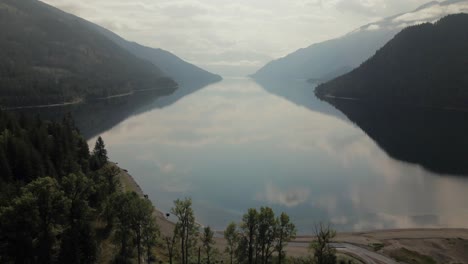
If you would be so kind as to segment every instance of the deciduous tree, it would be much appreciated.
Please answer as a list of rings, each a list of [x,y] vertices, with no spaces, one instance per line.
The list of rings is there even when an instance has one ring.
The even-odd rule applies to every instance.
[[[174,206],[171,211],[178,219],[178,227],[176,230],[180,239],[181,245],[181,252],[182,264],[188,264],[189,260],[190,250],[193,244],[193,240],[195,239],[197,234],[197,230],[194,213],[192,207],[192,201],[190,198],[186,198],[183,200],[178,199],[174,202]]]
[[[283,212],[279,217],[276,222],[277,222],[277,228],[276,233],[277,237],[276,250],[278,253],[278,264],[282,263],[285,257],[285,254],[284,249],[287,245],[287,243],[295,238],[296,234],[296,228],[294,224],[290,222],[290,218],[287,214]]]
[[[324,225],[321,223],[315,226],[315,232],[316,240],[311,243],[310,247],[314,252],[314,258],[317,264],[336,264],[336,250],[330,246],[332,239],[336,236],[336,232],[328,225]]]

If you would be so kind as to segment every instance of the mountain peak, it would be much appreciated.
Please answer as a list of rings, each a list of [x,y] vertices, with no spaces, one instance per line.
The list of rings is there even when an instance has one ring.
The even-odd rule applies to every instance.
[[[464,13],[468,12],[468,1],[464,0],[450,0],[442,2],[433,1],[421,6],[410,12],[399,14],[385,18],[375,22],[364,25],[353,31],[340,37],[322,42],[313,44],[306,48],[300,49],[282,58],[270,62],[251,76],[258,79],[279,78],[304,79],[313,79],[317,80],[322,79],[326,76],[329,78],[334,73],[338,73],[340,68],[349,67],[355,68],[371,56],[380,48],[397,34],[401,30],[409,26],[428,22],[432,23],[447,15],[455,13]]]

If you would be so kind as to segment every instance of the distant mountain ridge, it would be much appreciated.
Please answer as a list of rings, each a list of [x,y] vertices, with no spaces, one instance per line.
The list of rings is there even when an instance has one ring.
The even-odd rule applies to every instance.
[[[306,48],[300,49],[282,58],[270,62],[251,76],[256,79],[281,78],[312,80],[322,80],[326,81],[342,74],[344,69],[351,69],[356,67],[366,60],[400,31],[407,26],[428,22],[433,22],[448,14],[455,13],[468,12],[468,0],[450,0],[443,2],[430,2],[418,8],[411,12],[395,15],[373,23],[365,25],[341,37],[314,44]]]
[[[106,36],[111,40],[131,53],[141,59],[147,60],[155,65],[163,71],[168,76],[174,79],[181,85],[192,85],[195,83],[200,84],[204,83],[206,84],[216,82],[222,80],[221,76],[209,72],[197,66],[185,61],[173,54],[165,50],[158,48],[153,48],[144,46],[132,41],[128,41],[107,29],[89,22],[90,25]]]
[[[320,85],[316,88],[316,94],[321,98],[345,97],[368,102],[396,104],[405,104],[417,106],[448,108],[458,108],[468,110],[468,14],[457,14],[445,17],[433,24],[429,23],[408,27],[398,34],[372,57],[354,70],[327,83]]]

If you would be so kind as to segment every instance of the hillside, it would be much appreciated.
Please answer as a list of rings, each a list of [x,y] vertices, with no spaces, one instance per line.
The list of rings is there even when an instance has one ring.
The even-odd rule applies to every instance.
[[[10,106],[46,104],[67,102],[131,92],[138,89],[149,89],[158,88],[166,94],[171,92],[176,88],[176,83],[165,75],[162,70],[151,63],[140,59],[89,27],[83,20],[35,0],[0,0],[0,68],[0,106]]]
[[[256,79],[277,78],[302,79],[306,80],[310,79],[314,82],[321,82],[330,80],[358,66],[372,55],[387,42],[391,39],[402,29],[408,26],[437,20],[449,14],[461,12],[468,12],[468,1],[464,0],[449,0],[441,3],[434,1],[422,6],[411,12],[390,17],[381,20],[361,27],[341,37],[314,44],[306,48],[300,49],[282,58],[272,61],[251,76]]]
[[[433,24],[428,23],[407,28],[398,34],[372,57],[358,68],[349,73],[317,87],[316,92],[319,97],[350,97],[367,101],[404,104],[419,106],[465,108],[468,97],[468,76],[468,14],[457,14],[448,16]]]
[[[135,42],[131,42],[126,40],[114,33],[97,25],[91,24],[91,25],[104,35],[117,44],[139,58],[144,59],[152,63],[162,70],[165,74],[178,82],[181,86],[189,84],[191,85],[195,84],[206,84],[222,80],[221,76],[211,73],[183,60],[175,55],[163,49],[147,47],[139,44]]]

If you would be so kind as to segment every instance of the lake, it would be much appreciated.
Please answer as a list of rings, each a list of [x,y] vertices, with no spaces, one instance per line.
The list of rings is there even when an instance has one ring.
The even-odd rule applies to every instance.
[[[100,133],[106,144],[110,158],[131,174],[158,209],[168,212],[176,198],[191,197],[198,222],[220,231],[231,221],[239,222],[249,207],[271,206],[277,214],[283,211],[289,214],[301,234],[311,233],[316,222],[329,222],[339,231],[353,231],[394,228],[431,227],[468,227],[468,205],[467,200],[468,178],[432,173],[418,165],[396,160],[383,151],[369,136],[334,107],[315,98],[312,85],[301,82],[280,82],[260,83],[244,78],[231,78],[205,87],[171,102],[158,104],[166,98],[157,99],[144,109],[130,112]],[[90,147],[94,145],[95,136],[89,140]]]

